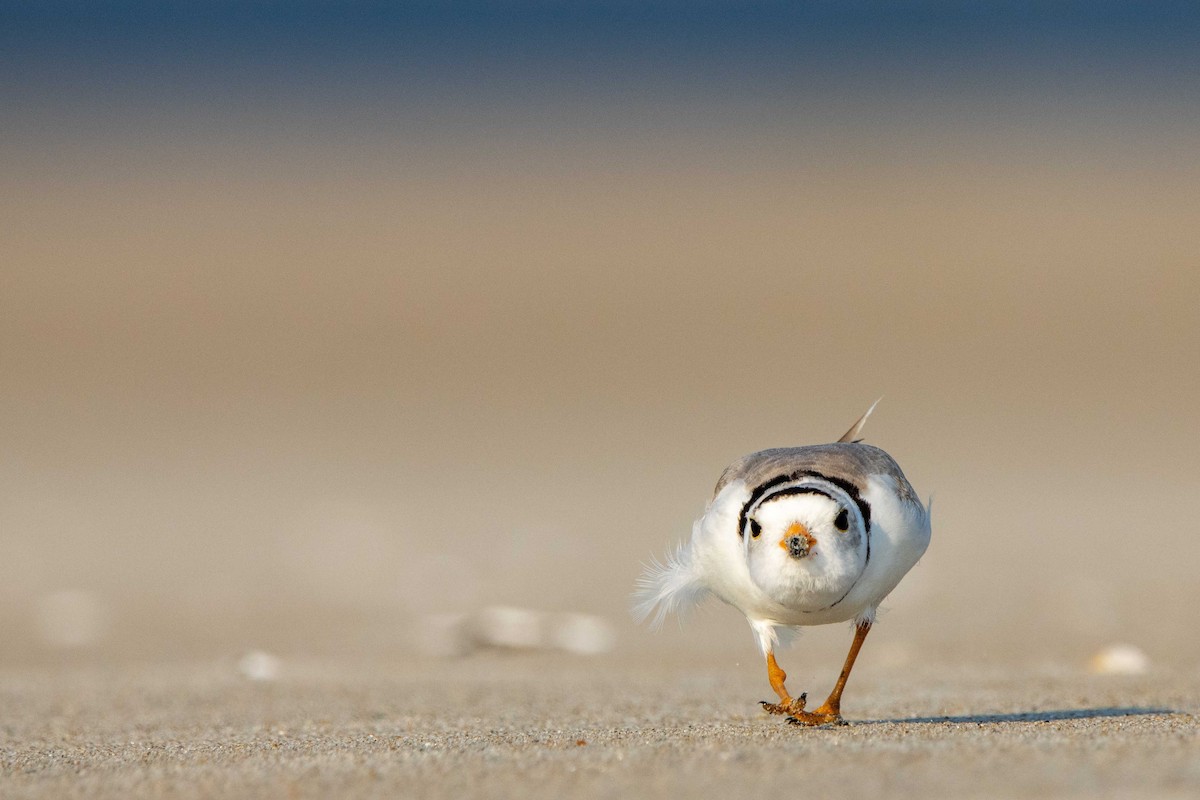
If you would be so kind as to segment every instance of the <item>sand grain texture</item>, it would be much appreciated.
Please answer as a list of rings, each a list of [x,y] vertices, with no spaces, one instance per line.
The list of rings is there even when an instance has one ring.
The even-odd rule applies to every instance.
[[[612,657],[588,661],[555,656],[477,657],[458,663],[296,665],[277,683],[248,683],[220,665],[45,674],[9,673],[2,677],[4,717],[0,767],[4,797],[489,797],[772,796],[777,793],[978,797],[1194,797],[1200,790],[1200,730],[1195,676],[1161,673],[1129,678],[1094,678],[1067,670],[1011,671],[956,666],[875,672],[849,695],[851,725],[834,729],[797,729],[755,711],[752,703],[763,691],[747,668],[679,670]]]

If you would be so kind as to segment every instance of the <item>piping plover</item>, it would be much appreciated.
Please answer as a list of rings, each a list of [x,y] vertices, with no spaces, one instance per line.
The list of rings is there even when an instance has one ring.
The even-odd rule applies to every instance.
[[[668,612],[679,611],[711,594],[744,613],[765,656],[769,681],[780,702],[761,702],[768,712],[787,716],[789,722],[804,725],[841,723],[840,703],[845,684],[880,603],[924,554],[931,536],[930,516],[896,462],[887,453],[857,438],[874,405],[835,443],[763,450],[743,457],[724,470],[705,513],[694,523],[691,540],[678,548],[663,565],[654,561],[639,582],[634,612],[639,621],[654,613],[657,626]],[[823,706],[807,711],[805,693],[794,699],[785,688],[786,675],[775,659],[775,648],[798,627],[853,620],[854,638],[836,685]]]

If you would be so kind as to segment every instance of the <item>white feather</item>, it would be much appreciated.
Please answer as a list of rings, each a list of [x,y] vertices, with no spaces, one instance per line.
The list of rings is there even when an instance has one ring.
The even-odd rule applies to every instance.
[[[654,558],[646,567],[642,576],[638,579],[632,612],[636,621],[640,623],[653,614],[652,629],[659,629],[669,613],[681,613],[701,601],[708,591],[702,583],[693,563],[690,543],[682,543],[667,557],[665,565]]]
[[[753,619],[747,618],[753,633],[763,655],[788,648],[796,638],[800,637],[800,632],[797,628],[780,624],[770,620]]]

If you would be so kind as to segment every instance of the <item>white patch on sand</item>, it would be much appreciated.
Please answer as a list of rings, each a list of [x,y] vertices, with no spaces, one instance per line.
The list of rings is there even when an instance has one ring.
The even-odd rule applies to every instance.
[[[279,658],[260,650],[254,650],[246,653],[239,661],[237,667],[239,673],[250,680],[263,682],[276,680],[279,676],[281,669],[281,662]]]
[[[95,644],[106,634],[110,624],[109,613],[103,601],[93,592],[76,589],[54,591],[37,598],[35,612],[35,625],[38,635],[46,644],[58,648],[69,649],[87,647]]]
[[[1115,643],[1107,646],[1094,655],[1089,663],[1089,671],[1094,674],[1105,675],[1142,675],[1148,671],[1150,664],[1149,658],[1144,651],[1133,645],[1121,643]]]

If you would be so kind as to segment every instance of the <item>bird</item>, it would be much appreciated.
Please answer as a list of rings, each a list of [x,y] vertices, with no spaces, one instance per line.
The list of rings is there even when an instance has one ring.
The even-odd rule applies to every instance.
[[[894,459],[885,451],[858,438],[877,401],[834,443],[767,449],[739,458],[723,471],[703,515],[694,522],[692,536],[662,562],[652,559],[636,586],[633,613],[639,623],[654,614],[653,625],[659,627],[668,613],[679,613],[711,595],[744,613],[766,661],[767,676],[779,702],[760,701],[763,709],[798,726],[842,725],[841,697],[862,645],[874,623],[879,605],[923,556],[931,539],[931,515]],[[785,686],[787,677],[774,652],[794,637],[801,627],[852,621],[854,637],[836,683],[824,704],[809,711],[806,692],[794,698]]]

